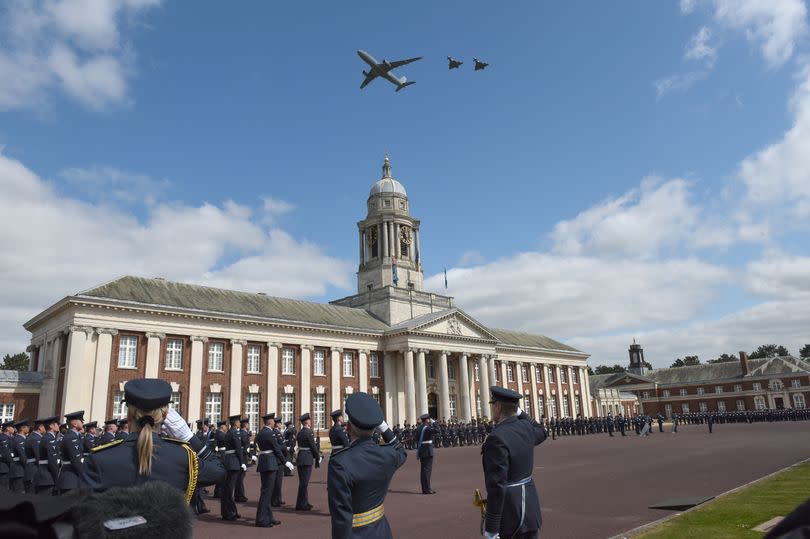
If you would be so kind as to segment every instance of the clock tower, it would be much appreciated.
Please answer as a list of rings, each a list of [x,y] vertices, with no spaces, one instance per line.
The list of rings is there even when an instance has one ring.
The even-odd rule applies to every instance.
[[[644,375],[646,371],[643,348],[638,344],[634,340],[633,343],[629,348],[630,364],[627,370],[632,373],[640,375]]]

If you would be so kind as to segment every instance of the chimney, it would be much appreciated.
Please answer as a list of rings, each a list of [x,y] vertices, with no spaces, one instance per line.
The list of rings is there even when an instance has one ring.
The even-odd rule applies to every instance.
[[[742,369],[742,375],[745,376],[749,373],[748,362],[748,357],[746,352],[742,351],[739,352],[739,353],[741,369]]]

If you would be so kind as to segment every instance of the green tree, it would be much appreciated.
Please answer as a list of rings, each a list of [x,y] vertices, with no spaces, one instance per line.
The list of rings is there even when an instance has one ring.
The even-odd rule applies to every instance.
[[[810,360],[810,344],[806,344],[801,348],[799,352],[800,357],[806,360]]]
[[[595,374],[593,370],[589,364],[587,367],[587,370],[589,376],[590,376]]]
[[[757,349],[749,354],[749,358],[753,359],[770,358],[789,355],[788,349],[781,345],[769,344],[759,346]]]
[[[728,354],[724,353],[716,359],[707,361],[712,364],[716,363],[735,362],[739,361],[738,357],[732,354]]]
[[[670,367],[671,368],[683,367],[684,366],[684,362],[681,358],[677,358],[676,361],[673,362]]]
[[[29,356],[24,352],[22,352],[14,355],[6,354],[3,359],[3,363],[0,365],[0,369],[7,370],[26,371],[29,367]]]
[[[650,363],[645,360],[643,360],[643,364],[648,370],[652,370],[653,368],[653,367]]]
[[[595,374],[604,374],[621,373],[626,372],[626,368],[618,364],[612,366],[601,365],[596,367],[594,371]]]
[[[672,368],[687,366],[699,365],[700,363],[698,356],[694,355],[692,356],[685,356],[683,359],[679,358],[669,367]]]

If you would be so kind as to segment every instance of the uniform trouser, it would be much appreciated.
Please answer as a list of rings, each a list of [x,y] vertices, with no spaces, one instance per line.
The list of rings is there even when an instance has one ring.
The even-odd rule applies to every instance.
[[[191,505],[195,512],[195,513],[200,514],[204,512],[207,512],[207,508],[204,499],[202,495],[202,488],[198,486],[195,490],[193,494]]]
[[[244,482],[246,471],[240,471],[237,480],[234,497],[235,497],[235,500],[239,500],[243,501],[246,500]]]
[[[282,496],[282,488],[284,473],[276,473],[274,477],[274,484],[270,486],[272,487],[271,504],[273,506],[279,506],[283,503]]]
[[[35,489],[35,493],[39,495],[40,494],[44,494],[49,495],[54,493],[54,485],[49,485],[45,486],[36,486]]]
[[[659,432],[664,432],[663,429],[663,423],[659,423]]]
[[[10,478],[9,483],[9,487],[12,492],[21,493],[25,493],[24,486],[24,477],[17,477],[15,478]]]
[[[230,519],[236,517],[237,513],[236,505],[234,499],[234,493],[238,476],[241,470],[227,470],[226,483],[222,485],[220,489],[220,495],[221,515],[223,518]]]
[[[312,465],[303,466],[299,465],[298,467],[298,475],[299,483],[296,504],[296,509],[305,509],[310,505],[308,499],[308,485],[312,470]]]
[[[433,457],[424,457],[420,459],[420,477],[422,492],[425,493],[430,493],[432,490],[431,485],[431,481],[432,467]]]
[[[256,520],[255,521],[256,525],[268,525],[273,519],[273,515],[271,507],[271,499],[272,493],[275,483],[275,478],[279,471],[275,470],[260,472],[261,485],[260,490],[260,495],[257,508]]]
[[[0,491],[5,491],[9,490],[9,479],[7,471],[6,473],[0,474]]]

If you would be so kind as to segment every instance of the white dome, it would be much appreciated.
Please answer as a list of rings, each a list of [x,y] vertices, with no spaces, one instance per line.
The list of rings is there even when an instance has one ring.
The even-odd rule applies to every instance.
[[[385,177],[376,182],[372,187],[369,194],[369,197],[376,195],[387,194],[397,194],[407,198],[406,190],[403,185],[393,178]]]

